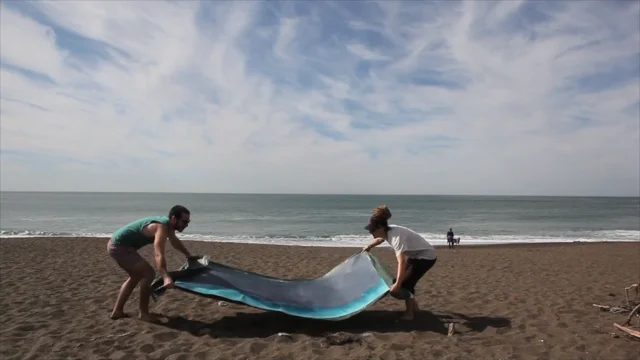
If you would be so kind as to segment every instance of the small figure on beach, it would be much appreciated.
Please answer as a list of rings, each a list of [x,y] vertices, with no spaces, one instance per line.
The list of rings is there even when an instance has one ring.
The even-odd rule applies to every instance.
[[[113,311],[109,317],[114,320],[129,316],[124,311],[124,305],[137,285],[140,285],[139,319],[152,322],[159,320],[149,312],[150,286],[153,281],[155,274],[153,267],[138,253],[139,249],[150,244],[154,245],[155,263],[156,267],[164,280],[164,287],[173,288],[173,280],[167,273],[165,258],[165,247],[167,239],[174,248],[190,259],[191,255],[180,240],[176,237],[175,231],[183,232],[190,222],[190,212],[185,206],[175,205],[170,210],[168,216],[150,216],[131,222],[114,232],[108,243],[108,253],[115,261],[129,276],[120,289]]]
[[[412,320],[419,309],[415,296],[415,287],[418,282],[436,263],[437,257],[435,249],[428,241],[415,231],[402,226],[387,224],[392,215],[389,209],[385,204],[375,208],[368,224],[365,228],[374,238],[373,242],[364,248],[364,251],[368,251],[386,241],[390,244],[395,251],[398,263],[397,275],[390,293],[397,293],[401,288],[406,290],[412,294],[412,298],[406,300],[406,310],[401,319],[406,320]]]
[[[451,227],[447,233],[447,240],[448,248],[454,248],[455,243],[454,234],[454,233]]]

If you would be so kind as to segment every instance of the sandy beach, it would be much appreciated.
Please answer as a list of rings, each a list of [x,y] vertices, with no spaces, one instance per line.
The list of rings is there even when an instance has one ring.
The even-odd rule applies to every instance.
[[[106,239],[80,238],[0,239],[1,258],[2,314],[0,335],[2,359],[357,359],[365,360],[434,359],[637,359],[640,343],[615,329],[612,323],[625,321],[626,315],[600,311],[591,304],[620,306],[626,303],[624,288],[640,281],[640,243],[536,245],[440,248],[438,263],[418,285],[418,299],[422,312],[413,322],[397,321],[404,304],[389,296],[355,317],[339,322],[311,321],[237,305],[219,306],[217,301],[173,290],[151,305],[153,312],[165,316],[163,324],[147,324],[133,318],[113,321],[108,318],[120,286],[127,277],[106,254]],[[283,278],[315,277],[324,273],[359,249],[349,248],[318,248],[195,242],[186,242],[189,250],[225,264]],[[390,249],[372,251],[395,273],[395,260]],[[180,253],[168,248],[168,267],[173,270],[184,263]],[[130,314],[137,315],[138,289],[125,307]],[[447,325],[454,322],[456,331],[453,336],[447,336]],[[148,261],[152,259],[151,246],[141,252]]]

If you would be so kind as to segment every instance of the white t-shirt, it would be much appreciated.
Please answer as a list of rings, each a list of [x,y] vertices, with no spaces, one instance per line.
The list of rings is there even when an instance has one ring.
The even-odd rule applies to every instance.
[[[434,247],[425,239],[419,234],[412,230],[402,226],[396,225],[389,225],[390,229],[388,232],[386,241],[392,246],[396,253],[403,253],[406,257],[411,258],[432,260],[436,258],[436,252]]]

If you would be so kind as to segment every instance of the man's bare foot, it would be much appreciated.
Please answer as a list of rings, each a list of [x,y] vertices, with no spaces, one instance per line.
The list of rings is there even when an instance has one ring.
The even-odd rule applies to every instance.
[[[160,321],[158,317],[156,315],[150,314],[140,314],[139,316],[139,320],[151,323],[157,323]]]
[[[128,318],[130,317],[128,314],[121,311],[119,312],[115,311],[111,313],[109,317],[112,320],[116,320],[124,318]]]

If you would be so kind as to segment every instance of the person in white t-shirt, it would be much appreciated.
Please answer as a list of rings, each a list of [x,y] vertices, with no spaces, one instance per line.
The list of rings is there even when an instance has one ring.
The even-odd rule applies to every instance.
[[[406,301],[406,311],[401,319],[412,320],[419,310],[415,295],[415,287],[417,283],[434,265],[437,259],[435,248],[419,234],[412,230],[402,226],[388,224],[391,213],[386,205],[382,205],[375,208],[366,228],[374,238],[373,242],[364,248],[364,251],[368,251],[386,241],[390,244],[395,251],[398,262],[397,274],[390,292],[395,294],[402,288],[411,293],[412,297]]]

